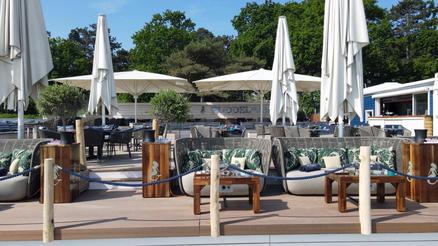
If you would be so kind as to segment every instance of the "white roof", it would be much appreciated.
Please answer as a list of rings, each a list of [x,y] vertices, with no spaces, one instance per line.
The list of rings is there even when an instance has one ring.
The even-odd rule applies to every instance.
[[[133,70],[135,71],[115,72],[114,75],[117,93],[128,93],[135,96],[144,93],[155,93],[165,89],[172,89],[181,93],[190,92],[194,91],[192,86],[186,79],[160,74]],[[92,77],[92,75],[84,75],[80,76],[52,79],[52,81],[56,81],[62,83],[66,83],[89,90]]]
[[[364,88],[364,95],[371,95],[375,98],[380,97],[386,97],[390,96],[410,94],[414,93],[423,92],[430,90],[434,86],[435,78],[426,79],[407,83],[402,84],[397,82],[387,82],[370,87]]]
[[[389,90],[397,88],[403,85],[397,82],[385,82],[377,85],[364,88],[363,93],[364,95],[375,94],[375,93]]]
[[[199,91],[225,91],[248,90],[266,92],[271,90],[273,75],[271,70],[260,69],[258,70],[254,70],[231,74],[220,76],[194,81]],[[312,91],[319,90],[321,78],[307,75],[295,74],[295,79],[298,91]]]

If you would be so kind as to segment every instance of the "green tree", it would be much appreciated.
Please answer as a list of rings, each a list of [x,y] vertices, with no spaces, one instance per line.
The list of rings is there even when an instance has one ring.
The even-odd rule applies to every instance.
[[[140,70],[163,73],[167,71],[161,66],[165,59],[175,52],[181,50],[193,40],[195,24],[190,19],[185,16],[184,12],[167,10],[162,14],[155,14],[150,22],[146,23],[144,27],[133,35],[134,48],[131,51],[131,55],[132,67]]]
[[[85,107],[86,103],[85,97],[81,89],[65,84],[56,84],[47,87],[42,93],[39,97],[37,102],[37,106],[40,113],[45,116],[55,116],[59,117],[62,121],[65,127],[67,118],[77,116],[77,113]]]
[[[91,73],[92,60],[87,59],[86,55],[84,51],[77,42],[67,39],[57,38],[49,38],[49,41],[54,67],[50,74],[51,79],[52,78],[66,77],[70,76],[87,74]]]
[[[165,61],[164,66],[168,72],[172,75],[185,78],[191,82],[201,79],[223,74],[223,69],[227,62],[227,55],[222,42],[215,42],[211,40],[205,40],[201,41],[194,41],[187,45],[182,51],[178,51],[170,55]]]
[[[438,21],[437,17],[438,9],[433,0],[403,0],[391,8],[388,17],[391,23],[394,37],[397,39],[397,46],[399,54],[399,71],[395,79],[401,82],[405,82],[432,77],[434,73],[438,70],[438,29],[437,31]]]
[[[76,28],[71,30],[68,36],[69,40],[77,42],[83,50],[87,60],[91,61],[90,72],[91,73],[94,50],[95,41],[97,24],[92,24],[87,27]],[[129,65],[129,52],[122,48],[122,44],[117,41],[115,37],[111,35],[111,31],[112,30],[108,29],[109,39],[113,61],[114,71],[124,71],[128,70]]]
[[[182,122],[186,121],[189,117],[189,112],[190,110],[188,100],[182,95],[172,90],[162,90],[151,99],[152,111],[153,116],[161,122],[166,123],[164,134],[166,138],[167,130],[167,123],[171,122]]]

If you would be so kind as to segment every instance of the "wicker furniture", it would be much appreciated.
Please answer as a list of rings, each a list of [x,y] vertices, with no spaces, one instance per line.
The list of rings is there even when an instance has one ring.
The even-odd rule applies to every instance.
[[[15,201],[33,197],[39,192],[40,188],[40,170],[38,169],[26,175],[23,175],[6,180],[1,182],[0,189],[0,201]],[[19,149],[32,150],[33,152],[30,163],[31,167],[34,167],[40,165],[40,146],[51,140],[47,139],[26,139],[22,140],[12,139],[0,139],[0,152],[11,152],[15,149]]]
[[[116,154],[115,147],[116,144],[122,145],[126,145],[129,154],[129,158],[131,158],[131,149],[130,151],[132,136],[133,130],[131,129],[126,129],[128,130],[117,131],[119,130],[115,130],[109,135],[108,149],[110,156],[114,155]]]
[[[324,169],[308,173],[302,172],[298,170],[294,170],[287,172],[285,162],[286,161],[285,154],[288,148],[292,147],[301,148],[348,148],[364,146],[374,146],[382,148],[387,148],[392,147],[396,154],[396,167],[398,170],[402,170],[402,152],[401,148],[402,142],[411,140],[396,138],[361,137],[329,138],[300,138],[278,138],[273,141],[273,147],[272,151],[273,161],[278,173],[284,177],[305,176],[318,174],[325,171]],[[323,190],[324,184],[324,177],[305,180],[295,180],[283,181],[284,190],[292,194],[305,195],[321,195],[325,192]],[[358,186],[354,184],[349,187],[348,192],[352,194],[358,192]],[[389,192],[393,191],[393,187],[389,185],[386,187]],[[337,187],[334,187],[334,193],[337,193]]]
[[[203,138],[199,139],[191,138],[183,138],[181,139],[177,139],[175,143],[175,161],[178,174],[182,173],[182,166],[187,159],[187,155],[189,151],[198,150],[213,150],[232,149],[241,148],[254,149],[260,152],[262,157],[261,164],[261,171],[267,175],[271,159],[271,140],[267,139],[249,138]],[[194,174],[192,173],[179,179],[181,191],[188,195],[194,195],[193,186],[193,178]],[[228,194],[232,196],[241,195],[246,195],[248,192],[248,187],[245,185],[239,186],[233,186],[233,192]],[[261,190],[263,190],[265,182],[262,178],[260,184]],[[208,195],[210,191],[206,190],[203,190],[201,195]]]
[[[197,125],[191,128],[191,134],[192,138],[216,138],[220,136],[219,131],[215,130],[215,128],[208,126]]]
[[[260,213],[260,179],[256,177],[231,176],[220,176],[219,183],[220,181],[220,185],[237,185],[239,184],[244,185],[248,185],[249,189],[248,195],[249,199],[249,203],[252,204],[254,213]],[[195,175],[193,179],[194,193],[193,200],[194,198],[194,214],[197,215],[201,214],[200,206],[201,202],[201,192],[202,188],[210,184],[210,174],[199,173]]]
[[[396,210],[399,212],[405,212],[406,210],[405,200],[406,192],[405,185],[406,179],[401,176],[371,176],[371,183],[377,184],[377,201],[382,204],[385,200],[385,184],[390,184],[394,186],[396,190]],[[325,203],[332,203],[332,183],[337,181],[338,187],[338,208],[339,212],[346,212],[347,187],[354,183],[359,183],[359,176],[355,175],[341,174],[336,174],[332,173],[325,177],[325,186],[324,184],[325,192]]]

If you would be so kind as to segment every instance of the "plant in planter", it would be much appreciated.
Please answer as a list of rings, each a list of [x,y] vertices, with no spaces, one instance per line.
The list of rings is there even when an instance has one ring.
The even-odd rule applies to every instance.
[[[177,122],[177,123],[186,121],[189,117],[189,104],[187,98],[173,90],[162,90],[152,98],[150,102],[152,106],[152,112],[153,116],[161,122],[165,123],[164,137],[168,136],[167,135],[167,123],[172,122]]]
[[[69,85],[63,84],[55,84],[47,87],[39,97],[37,103],[37,107],[40,113],[45,116],[53,116],[57,117],[62,120],[65,133],[66,130],[66,123],[68,118],[75,117],[77,116],[78,112],[84,108],[86,104],[84,93],[78,88]]]

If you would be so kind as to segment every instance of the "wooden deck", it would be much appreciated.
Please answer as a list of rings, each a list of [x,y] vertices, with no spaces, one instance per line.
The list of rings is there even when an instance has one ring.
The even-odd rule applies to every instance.
[[[87,191],[72,204],[55,204],[55,239],[81,239],[104,238],[201,236],[209,235],[209,213],[205,212],[200,215],[193,215],[193,197],[179,196],[168,198],[142,198],[141,190],[137,191]],[[261,198],[261,213],[254,214],[246,198],[227,198],[228,207],[221,210],[221,234],[226,235],[265,235],[288,234],[360,233],[357,205],[349,201],[347,205],[347,213],[340,213],[337,209],[337,203],[325,204],[323,196],[297,196],[281,193],[264,195]],[[388,196],[384,204],[377,203],[374,196],[372,203],[373,231],[379,233],[438,232],[438,204],[434,203],[420,204],[407,200],[407,212],[396,212],[395,207],[395,197]],[[12,203],[0,203],[0,240],[42,240],[42,205],[35,201]],[[202,211],[208,210],[208,199],[203,198]]]

